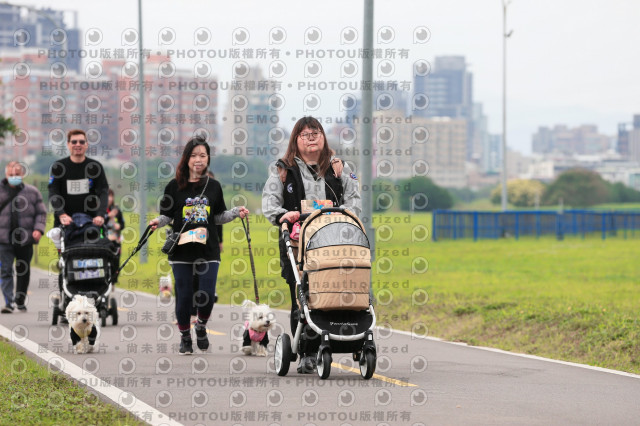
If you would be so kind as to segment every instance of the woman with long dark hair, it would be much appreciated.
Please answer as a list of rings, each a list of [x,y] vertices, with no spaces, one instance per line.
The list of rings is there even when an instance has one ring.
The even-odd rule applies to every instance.
[[[309,116],[302,118],[294,125],[286,153],[276,164],[276,169],[272,170],[263,190],[262,201],[262,212],[272,225],[279,226],[287,220],[291,225],[299,220],[302,210],[302,200],[331,200],[334,206],[349,209],[357,215],[361,214],[361,202],[359,188],[356,176],[348,166],[333,156],[335,152],[329,148],[323,127],[317,119]],[[298,310],[295,294],[296,281],[281,237],[280,240],[280,253],[282,272],[281,276],[289,283],[291,300],[291,330],[294,335],[298,320]],[[300,358],[298,373],[312,373],[315,366],[315,356],[310,353]]]
[[[244,218],[250,212],[243,206],[226,210],[221,184],[207,174],[211,159],[210,148],[205,139],[195,136],[186,144],[176,171],[176,177],[167,184],[160,205],[160,216],[149,222],[153,229],[172,223],[172,231],[180,233],[175,250],[169,257],[169,262],[172,267],[177,298],[175,312],[181,339],[179,355],[187,355],[193,353],[190,329],[190,313],[195,300],[197,300],[197,318],[195,328],[198,348],[205,352],[209,348],[206,326],[214,304],[215,290],[220,259],[220,249],[216,225],[229,222],[238,217]],[[193,295],[193,282],[196,275],[199,283],[199,295]]]

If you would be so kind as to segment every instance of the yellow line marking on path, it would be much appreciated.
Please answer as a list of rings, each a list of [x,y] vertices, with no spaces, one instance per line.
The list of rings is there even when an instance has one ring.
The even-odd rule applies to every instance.
[[[227,334],[225,333],[216,331],[208,329],[207,328],[207,333],[213,335],[221,336],[225,336]],[[120,311],[127,312],[131,310],[127,308],[126,308],[118,307],[117,310]],[[193,324],[191,328],[195,327],[194,326]]]
[[[372,377],[373,378],[389,383],[399,386],[406,387],[417,387],[418,385],[391,378],[374,373]],[[343,365],[339,363],[333,362],[332,366],[343,370],[352,372],[360,374],[360,370],[355,368]]]
[[[225,336],[226,334],[227,333],[220,332],[213,330],[207,329],[207,333],[213,335],[221,336]],[[195,325],[196,324],[192,324],[191,329],[194,329]]]

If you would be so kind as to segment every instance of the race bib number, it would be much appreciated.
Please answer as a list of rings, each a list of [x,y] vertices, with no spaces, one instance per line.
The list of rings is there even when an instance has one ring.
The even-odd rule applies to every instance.
[[[85,179],[71,180],[67,180],[67,194],[74,195],[80,195],[89,193],[89,179]]]
[[[184,232],[180,234],[180,238],[177,245],[181,245],[193,242],[204,244],[206,244],[207,238],[207,229],[202,227]]]

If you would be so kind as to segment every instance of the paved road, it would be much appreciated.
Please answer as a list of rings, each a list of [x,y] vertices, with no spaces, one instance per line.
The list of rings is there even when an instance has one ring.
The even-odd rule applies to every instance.
[[[379,329],[375,334],[378,350],[378,374],[369,381],[362,380],[348,354],[335,354],[331,378],[323,382],[315,375],[298,375],[293,364],[288,377],[278,377],[273,371],[273,358],[245,357],[239,353],[242,324],[240,308],[216,304],[209,326],[211,346],[207,354],[196,350],[193,356],[178,356],[177,351],[179,338],[172,320],[173,304],[165,306],[152,296],[124,291],[115,292],[120,308],[120,324],[102,328],[99,352],[87,355],[72,355],[66,326],[50,326],[51,312],[47,299],[56,288],[55,280],[40,270],[33,270],[27,312],[0,316],[0,325],[11,331],[15,341],[36,343],[31,347],[53,362],[73,368],[83,382],[145,418],[152,424],[172,423],[170,419],[185,424],[370,424],[617,424],[638,424],[640,417],[640,377],[601,371],[460,345]],[[277,312],[279,326],[273,335],[278,335],[288,322],[287,313]]]

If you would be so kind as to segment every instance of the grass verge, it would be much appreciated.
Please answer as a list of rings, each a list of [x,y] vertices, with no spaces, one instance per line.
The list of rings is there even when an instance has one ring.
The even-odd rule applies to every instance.
[[[95,424],[126,425],[141,425],[145,424],[134,417],[102,401],[61,374],[51,372],[18,350],[5,339],[0,337],[0,374],[3,378],[0,382],[0,412],[0,424],[76,425]]]
[[[431,216],[427,214],[390,214],[373,216],[373,225],[376,231],[376,245],[372,284],[379,324],[447,339],[626,371],[640,374],[640,322],[637,318],[637,302],[640,298],[640,263],[636,259],[640,248],[640,239],[618,237],[601,240],[599,236],[571,237],[559,242],[552,237],[471,241],[467,240],[432,242],[425,230],[431,228]],[[288,287],[280,277],[277,231],[260,216],[252,215],[251,234],[260,299],[274,308],[289,309]],[[253,281],[246,242],[241,224],[237,220],[224,227],[224,246],[217,287],[220,302],[236,304],[247,298],[253,300]],[[172,272],[160,249],[163,240],[156,233],[150,240],[148,247],[149,262],[141,266],[135,256],[124,270],[118,286],[156,294],[159,276]],[[55,253],[48,239],[43,239],[39,252],[39,265],[46,269]],[[137,237],[124,245],[123,261],[137,242]],[[137,227],[135,216],[128,215],[127,224]]]

